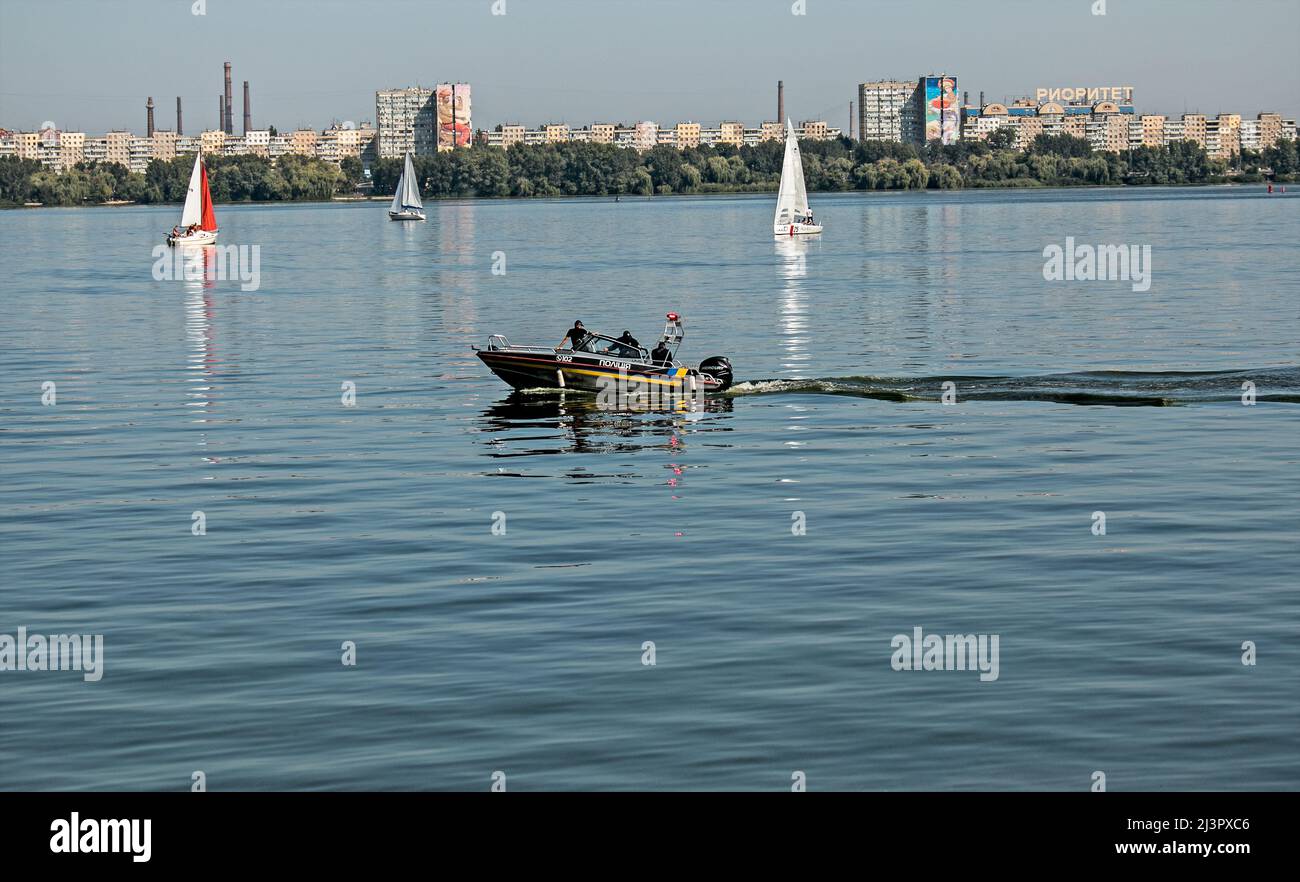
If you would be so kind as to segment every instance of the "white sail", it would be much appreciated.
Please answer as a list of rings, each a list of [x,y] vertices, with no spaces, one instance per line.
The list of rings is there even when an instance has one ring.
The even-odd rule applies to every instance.
[[[809,208],[799,146],[792,124],[787,119],[787,127],[784,159],[774,222],[774,229],[783,227],[796,222],[796,218],[807,216]]]
[[[183,230],[191,225],[200,224],[202,220],[201,171],[201,153],[196,153],[196,157],[188,187],[180,224]]]
[[[409,151],[406,155],[403,173],[396,190],[390,210],[394,212],[412,209],[423,209],[412,161]]]
[[[404,186],[405,193],[403,203],[406,208],[423,209],[416,175],[413,165],[411,154],[407,153],[406,166],[404,172],[405,181]]]

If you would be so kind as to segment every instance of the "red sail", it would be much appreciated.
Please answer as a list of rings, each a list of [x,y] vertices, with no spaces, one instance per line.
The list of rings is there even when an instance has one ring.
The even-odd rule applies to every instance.
[[[201,221],[200,228],[205,231],[214,231],[218,229],[215,219],[206,170],[206,166],[200,166],[201,177]]]

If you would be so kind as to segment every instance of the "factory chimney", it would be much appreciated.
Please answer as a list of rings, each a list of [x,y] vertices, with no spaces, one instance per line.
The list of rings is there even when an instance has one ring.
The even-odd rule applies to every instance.
[[[215,130],[224,131],[225,113],[225,106],[223,96],[219,94],[218,99],[219,106],[218,125]]]
[[[854,108],[854,103],[851,99],[849,102],[849,109],[848,126],[846,133],[850,140],[853,138],[854,114],[853,112]]]
[[[779,80],[777,94],[777,120],[784,129],[785,121],[783,87],[783,81]]]
[[[178,137],[183,135],[182,108],[181,96],[177,96],[176,101],[176,133]]]
[[[979,94],[980,96],[979,105],[982,109],[985,104],[985,94],[982,89]]]
[[[252,129],[249,81],[243,81],[243,128],[245,136]]]
[[[231,64],[228,60],[224,65],[224,122],[223,129],[226,135],[233,135],[233,103],[231,73]]]
[[[147,137],[152,138],[155,130],[154,119],[154,105],[151,95],[147,100],[146,106],[147,116]]]

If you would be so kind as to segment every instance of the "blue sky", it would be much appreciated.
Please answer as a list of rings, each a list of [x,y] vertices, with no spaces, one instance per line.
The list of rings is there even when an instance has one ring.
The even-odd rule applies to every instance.
[[[173,126],[175,96],[184,98],[187,132],[215,126],[224,60],[232,61],[237,132],[242,114],[241,81],[251,80],[254,126],[321,127],[333,120],[373,120],[375,89],[456,80],[473,85],[474,124],[656,120],[661,123],[738,119],[751,123],[775,117],[775,81],[785,80],[787,114],[795,119],[822,118],[844,127],[858,81],[936,72],[957,73],[961,88],[997,101],[1031,93],[1036,86],[1133,86],[1139,112],[1300,112],[1300,3],[1295,0],[1106,0],[1107,15],[1094,17],[1090,0],[805,0],[806,16],[791,15],[792,0],[505,0],[506,16],[491,15],[492,0],[206,0],[206,16],[191,15],[192,0],[0,0],[0,126],[29,130],[50,119],[64,129],[101,132],[114,127],[143,131],[145,96],[154,96],[160,128]]]

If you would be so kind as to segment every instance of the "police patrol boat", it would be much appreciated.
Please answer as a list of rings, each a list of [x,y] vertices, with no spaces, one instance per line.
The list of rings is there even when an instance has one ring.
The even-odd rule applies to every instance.
[[[504,335],[491,335],[486,349],[474,348],[477,355],[492,372],[516,389],[567,389],[596,393],[622,378],[626,383],[648,391],[692,393],[711,393],[725,391],[733,383],[730,360],[719,355],[706,358],[695,368],[678,361],[675,354],[685,334],[680,315],[669,312],[661,340],[653,351],[603,334],[588,332],[583,340],[569,349],[511,344]]]

